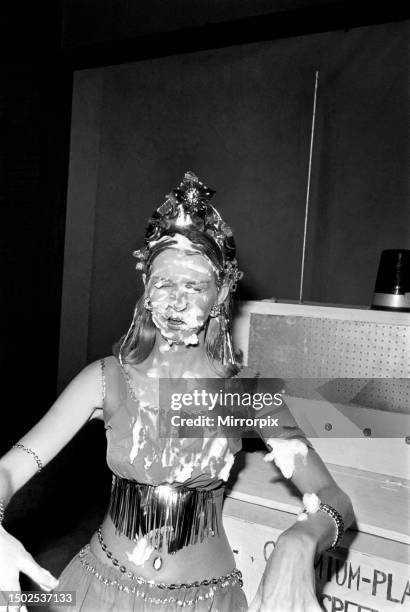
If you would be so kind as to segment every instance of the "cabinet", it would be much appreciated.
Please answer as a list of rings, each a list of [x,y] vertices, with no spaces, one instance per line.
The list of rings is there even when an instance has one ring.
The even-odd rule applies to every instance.
[[[246,363],[266,377],[280,378],[297,388],[292,381],[305,379],[313,384],[343,380],[342,392],[330,399],[317,394],[308,398],[297,392],[286,397],[289,408],[325,462],[336,481],[350,495],[357,519],[337,551],[323,554],[318,560],[316,570],[318,593],[326,612],[386,612],[410,609],[410,480],[409,408],[410,401],[410,314],[349,308],[260,302],[243,303],[233,331],[236,344],[242,349]],[[224,508],[224,523],[239,567],[244,575],[245,591],[250,602],[254,595],[268,557],[279,534],[293,523],[301,507],[299,496],[273,465],[262,461],[263,452],[246,453],[243,465],[231,482]]]

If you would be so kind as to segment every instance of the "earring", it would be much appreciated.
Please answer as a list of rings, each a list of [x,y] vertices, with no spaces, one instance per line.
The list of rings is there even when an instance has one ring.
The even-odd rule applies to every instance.
[[[214,318],[218,317],[221,313],[221,306],[220,304],[216,304],[211,308],[210,312],[210,316]]]
[[[150,301],[149,297],[145,297],[144,302],[144,308],[149,311],[153,310],[152,309],[152,305]]]

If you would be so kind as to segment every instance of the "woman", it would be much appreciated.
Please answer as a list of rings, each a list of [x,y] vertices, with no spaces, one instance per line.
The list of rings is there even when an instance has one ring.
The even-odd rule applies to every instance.
[[[88,366],[75,378],[43,418],[0,460],[0,496],[3,512],[7,501],[42,465],[50,461],[88,419],[97,418],[104,420],[108,442],[107,462],[114,475],[109,509],[101,527],[61,574],[57,590],[76,590],[76,608],[83,611],[131,610],[156,611],[180,609],[200,611],[243,611],[248,609],[240,575],[222,525],[223,489],[241,440],[225,437],[217,429],[205,429],[204,437],[160,438],[158,434],[158,379],[200,379],[231,378],[238,374],[230,329],[231,296],[241,275],[235,257],[235,247],[232,232],[209,201],[214,193],[188,171],[179,187],[172,192],[149,221],[143,250],[135,252],[146,290],[135,310],[132,324],[112,356]],[[305,510],[293,526],[281,535],[268,562],[257,593],[249,608],[251,612],[320,611],[315,592],[313,563],[315,554],[339,543],[345,526],[352,521],[352,507],[285,408],[278,413],[279,427],[262,434],[270,451],[264,460],[273,460],[304,496]],[[20,543],[0,527],[0,589],[19,590],[19,571],[31,576],[45,591],[56,587],[56,580],[36,563]]]

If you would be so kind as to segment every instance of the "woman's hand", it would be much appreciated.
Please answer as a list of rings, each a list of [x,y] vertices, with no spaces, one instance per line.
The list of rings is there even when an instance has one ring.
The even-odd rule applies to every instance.
[[[38,564],[19,541],[11,535],[0,525],[0,591],[9,591],[20,592],[19,573],[22,572],[39,584],[43,590],[50,591],[58,586],[58,581],[45,569]],[[11,606],[5,607],[0,604],[0,609],[12,612],[19,610],[23,612],[27,612],[26,606]],[[0,601],[3,604],[3,597]]]
[[[316,546],[312,539],[302,534],[289,531],[281,535],[276,544],[275,548],[269,558],[256,594],[247,612],[323,612],[319,604],[315,594],[314,561]]]

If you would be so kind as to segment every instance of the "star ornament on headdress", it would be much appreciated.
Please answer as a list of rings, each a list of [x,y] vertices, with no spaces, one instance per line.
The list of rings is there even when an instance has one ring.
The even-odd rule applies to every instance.
[[[178,227],[185,228],[189,226],[197,226],[198,229],[204,230],[204,225],[201,220],[206,214],[209,201],[216,192],[204,185],[193,172],[187,171],[179,186],[166,196],[166,200],[157,210],[152,219],[153,223],[165,229],[169,229],[172,225]]]
[[[180,184],[179,187],[173,190],[172,194],[176,199],[176,201],[185,205],[189,212],[197,212],[206,205],[215,193],[215,191],[204,185],[193,172],[187,171],[184,176],[184,178]]]
[[[156,209],[149,222],[145,239],[146,247],[165,233],[181,230],[194,229],[204,232],[208,230],[216,229],[217,224],[222,221],[217,212],[208,202],[216,192],[203,184],[193,172],[187,171],[178,187],[174,189],[167,195],[164,203]]]

